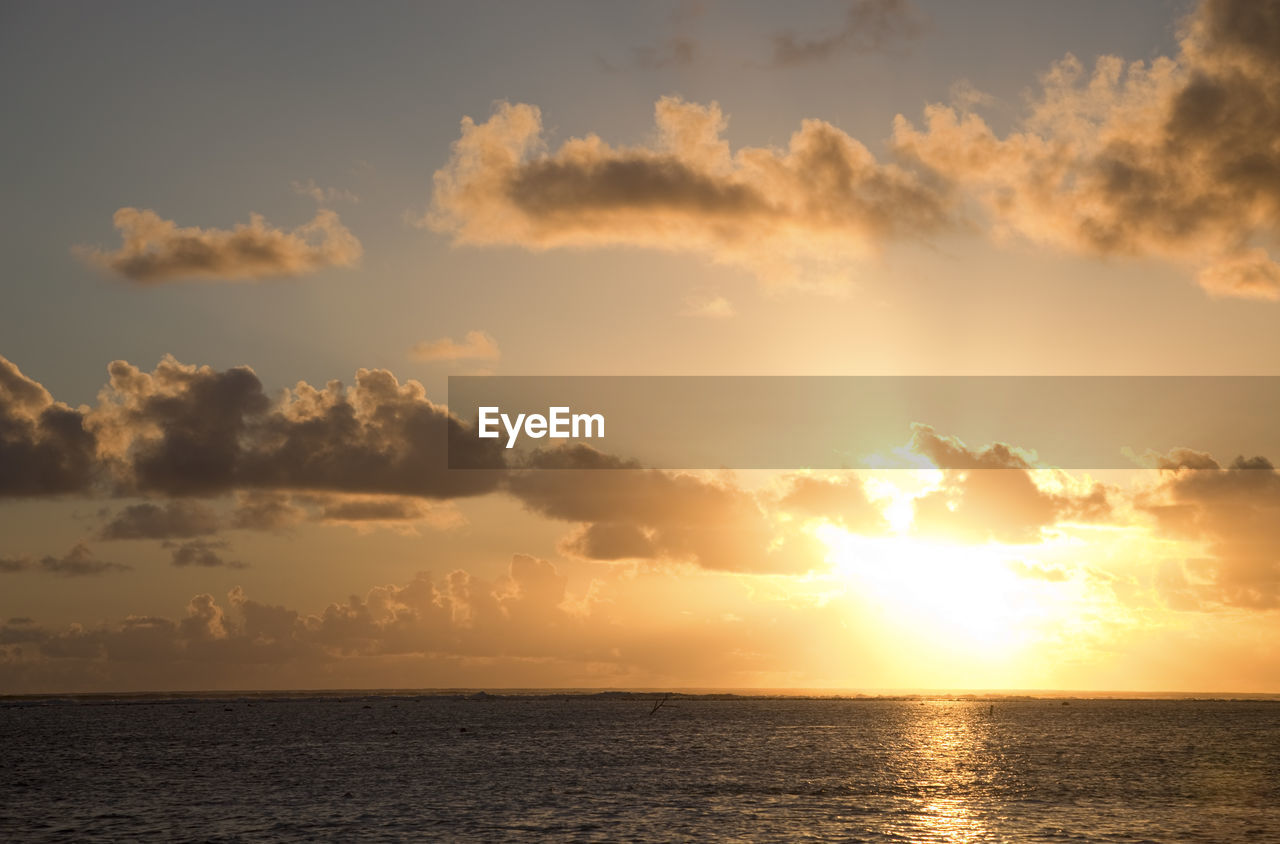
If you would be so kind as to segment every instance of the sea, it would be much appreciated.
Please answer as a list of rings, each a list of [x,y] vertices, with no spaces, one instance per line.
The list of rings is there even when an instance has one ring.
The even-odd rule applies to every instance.
[[[32,698],[0,700],[0,841],[445,841],[562,840],[566,841],[1167,842],[1280,842],[1280,703],[1263,700],[1171,700],[948,697],[860,698],[653,694],[351,694]]]

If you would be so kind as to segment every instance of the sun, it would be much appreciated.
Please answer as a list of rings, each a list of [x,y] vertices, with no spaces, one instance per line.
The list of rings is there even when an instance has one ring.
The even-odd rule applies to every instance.
[[[1036,646],[1055,634],[1069,620],[1073,595],[1072,584],[1027,577],[1017,569],[1027,558],[1017,546],[952,544],[903,535],[861,537],[828,522],[815,527],[815,535],[827,545],[832,571],[862,612],[875,617],[889,647],[896,648],[904,659],[933,664],[942,677],[953,672],[966,678],[970,687],[975,676],[1002,678],[1033,657]]]

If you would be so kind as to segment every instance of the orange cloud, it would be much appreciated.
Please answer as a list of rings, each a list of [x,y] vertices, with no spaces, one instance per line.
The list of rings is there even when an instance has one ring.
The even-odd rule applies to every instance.
[[[1188,263],[1198,269],[1197,281],[1211,295],[1280,301],[1280,267],[1262,246],[1275,243],[1280,232],[1280,159],[1274,142],[1280,126],[1273,104],[1280,100],[1280,3],[1253,0],[1204,0],[1186,22],[1178,57],[1131,62],[1112,56],[1100,57],[1091,74],[1070,54],[1042,78],[1042,91],[1018,129],[1001,137],[979,116],[961,107],[930,106],[921,129],[899,115],[894,130],[894,148],[903,161],[925,168],[979,201],[999,233],[1014,233],[1038,242],[1088,254],[1150,256]]]
[[[1280,474],[1266,458],[1238,458],[1224,468],[1208,455],[1180,448],[1162,463],[1161,479],[1154,489],[1136,499],[1139,509],[1155,517],[1157,535],[1201,544],[1202,553],[1179,560],[1168,560],[1158,584],[1175,605],[1196,609],[1230,606],[1264,609],[1280,606]]]
[[[1066,521],[1107,521],[1113,512],[1105,488],[1097,483],[1083,491],[1048,491],[1041,488],[1033,474],[1027,451],[999,442],[982,448],[970,448],[957,438],[940,435],[927,425],[916,425],[913,433],[912,448],[944,472],[941,488],[914,499],[913,530],[925,535],[939,535],[970,542],[993,541],[1010,544],[1035,543],[1041,541],[1043,530]]]
[[[410,351],[410,355],[418,360],[430,362],[444,361],[475,360],[492,361],[500,358],[500,351],[496,340],[485,331],[473,330],[466,333],[463,342],[459,343],[450,338],[444,338],[432,341],[425,341],[415,344]]]
[[[302,275],[330,267],[350,267],[362,256],[362,244],[340,221],[335,211],[321,209],[311,221],[288,232],[268,225],[261,215],[251,214],[249,224],[238,224],[231,230],[181,227],[149,210],[127,207],[117,210],[112,220],[124,239],[121,248],[110,252],[88,247],[76,247],[76,253],[86,261],[132,281],[144,284],[156,284],[186,279],[237,281]]]
[[[767,280],[813,282],[813,271],[863,255],[886,239],[919,236],[939,231],[951,223],[948,197],[898,165],[879,163],[864,145],[827,123],[809,119],[792,135],[787,149],[743,148],[734,153],[721,135],[728,122],[717,103],[704,106],[665,96],[656,103],[657,140],[650,146],[614,147],[595,134],[569,140],[554,153],[546,151],[540,110],[533,105],[502,103],[485,123],[465,118],[450,161],[434,175],[433,207],[422,222],[464,244],[511,244],[533,249],[627,245],[700,253],[722,262],[743,266]]]

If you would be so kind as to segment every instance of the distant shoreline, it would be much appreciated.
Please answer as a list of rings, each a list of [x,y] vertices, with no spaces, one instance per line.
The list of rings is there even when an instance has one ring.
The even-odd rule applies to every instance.
[[[68,704],[93,705],[211,702],[360,701],[383,699],[453,699],[477,702],[559,698],[580,700],[623,701],[651,700],[668,694],[672,700],[707,701],[795,700],[804,701],[890,702],[894,701],[1004,703],[1042,701],[1100,701],[1263,702],[1280,703],[1280,693],[1229,693],[1028,691],[962,691],[861,692],[814,690],[587,689],[444,689],[235,690],[0,694],[0,705],[45,705]]]

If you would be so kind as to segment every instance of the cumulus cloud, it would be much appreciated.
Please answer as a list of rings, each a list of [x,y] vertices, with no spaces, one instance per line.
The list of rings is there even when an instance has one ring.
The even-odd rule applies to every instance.
[[[415,654],[542,656],[559,653],[584,655],[596,649],[587,637],[575,636],[582,623],[564,607],[567,581],[550,562],[516,554],[504,575],[490,581],[458,570],[440,582],[423,572],[405,585],[377,587],[313,614],[251,600],[239,586],[231,590],[222,604],[208,593],[194,596],[179,619],[134,616],[92,629],[75,625],[62,632],[12,623],[0,629],[0,643],[22,643],[30,648],[21,661],[40,659],[106,666],[144,662],[152,665],[163,686],[184,675],[183,663],[194,663],[207,669],[248,664],[307,664],[310,669],[337,659]],[[175,548],[175,565],[223,565],[211,546],[195,542]],[[12,669],[13,651],[0,648],[0,667]]]
[[[433,207],[422,222],[464,244],[511,244],[533,249],[626,245],[702,253],[716,260],[746,267],[765,279],[821,284],[832,280],[833,266],[862,255],[886,239],[925,236],[950,224],[950,198],[895,163],[880,163],[864,145],[827,123],[808,119],[792,136],[786,149],[744,148],[734,153],[721,135],[728,122],[717,103],[704,106],[665,96],[655,105],[656,140],[649,146],[615,147],[594,134],[568,140],[556,152],[547,151],[540,110],[533,105],[502,103],[485,123],[465,118],[450,161],[434,175]]]
[[[26,376],[10,361],[0,355],[0,496],[34,496],[85,491],[93,478],[95,441],[80,411],[54,400],[44,387]]]
[[[833,33],[816,38],[802,39],[790,31],[774,35],[772,63],[776,67],[789,67],[822,62],[844,52],[862,53],[881,50],[894,43],[914,38],[924,30],[924,19],[908,0],[856,0],[847,9],[843,26]]]
[[[943,471],[943,482],[939,488],[915,498],[913,530],[926,535],[939,535],[971,542],[994,541],[1013,544],[1040,542],[1043,529],[1068,521],[1094,522],[1107,520],[1113,511],[1105,487],[1096,483],[1084,489],[1066,488],[1060,491],[1043,489],[1034,475],[1029,452],[1000,442],[979,449],[968,447],[958,438],[940,435],[929,425],[915,425],[911,448]]]
[[[414,345],[409,354],[416,359],[428,362],[450,362],[464,360],[493,361],[500,357],[500,351],[496,341],[488,332],[473,330],[466,333],[464,340],[460,343],[448,338],[420,342]]]
[[[880,533],[886,527],[883,513],[871,500],[858,477],[851,474],[843,476],[828,476],[796,475],[790,479],[788,491],[781,497],[780,504],[783,509],[801,516],[823,518],[856,533]]]
[[[320,209],[311,221],[289,231],[270,226],[261,215],[252,214],[248,224],[238,224],[229,230],[181,227],[150,210],[127,207],[116,210],[112,221],[124,240],[120,248],[111,252],[89,247],[77,247],[76,252],[84,260],[129,280],[143,284],[157,284],[187,279],[242,281],[302,275],[330,267],[348,267],[356,264],[363,251],[359,240],[342,224],[336,212]]]
[[[79,542],[62,556],[47,555],[37,561],[29,557],[13,557],[0,559],[0,573],[15,573],[27,571],[40,571],[50,574],[66,577],[90,576],[130,570],[131,566],[98,559],[84,542]]]
[[[1274,258],[1280,228],[1280,156],[1273,143],[1280,121],[1280,1],[1203,0],[1184,23],[1178,53],[1146,62],[1103,56],[1089,69],[1070,54],[1043,75],[1038,93],[1012,130],[1001,135],[976,111],[990,100],[962,85],[950,105],[930,105],[920,126],[900,114],[894,121],[889,162],[878,161],[862,143],[821,120],[805,120],[784,149],[746,148],[732,151],[723,136],[727,121],[717,104],[702,106],[667,96],[656,103],[656,139],[643,146],[614,146],[592,133],[548,150],[538,108],[504,103],[483,123],[466,118],[449,162],[435,174],[432,208],[423,222],[465,244],[508,244],[532,248],[631,246],[698,253],[751,271],[763,279],[827,288],[847,280],[851,263],[892,239],[930,237],[954,227],[985,226],[998,241],[1015,236],[1083,255],[1152,257],[1188,266],[1210,296],[1280,301],[1280,265]],[[832,36],[807,40],[784,34],[776,41],[775,59],[782,64],[819,59],[847,48],[868,48],[919,30],[908,5],[895,0],[864,0],[853,5],[845,28]]]
[[[1280,606],[1280,474],[1266,458],[1238,458],[1224,467],[1208,455],[1181,448],[1167,458],[1158,484],[1136,500],[1140,510],[1155,518],[1157,535],[1201,544],[1202,554],[1167,562],[1159,584],[1177,604],[1190,608],[1229,606],[1266,609]]]
[[[715,589],[698,589],[663,572],[621,572],[570,591],[570,579],[551,561],[517,553],[498,576],[486,577],[458,569],[436,578],[425,572],[402,584],[378,586],[313,612],[259,601],[235,587],[223,597],[198,593],[174,616],[129,616],[104,623],[53,627],[21,620],[0,625],[0,687],[10,692],[80,689],[227,689],[301,687],[403,687],[408,676],[419,686],[450,687],[513,685],[634,687],[707,683],[733,687],[811,686],[832,683],[831,663],[854,664],[868,644],[849,605],[838,600],[762,596],[758,582],[718,578]]]
[[[1042,89],[1021,126],[1001,138],[978,114],[956,107],[930,106],[922,129],[899,116],[894,129],[894,146],[902,161],[925,167],[978,200],[1000,232],[1015,233],[1038,242],[1088,254],[1150,256],[1184,262],[1197,268],[1199,282],[1211,295],[1280,300],[1280,268],[1265,247],[1274,247],[1280,228],[1280,155],[1274,143],[1280,124],[1280,2],[1250,0],[1203,0],[1186,22],[1177,57],[1131,62],[1112,56],[1099,58],[1091,72],[1070,55],[1043,76]]]
[[[826,555],[815,539],[795,530],[786,530],[771,510],[769,501],[726,480],[684,473],[636,468],[635,464],[581,445],[535,451],[525,469],[510,472],[504,487],[530,510],[553,519],[579,524],[562,546],[566,551],[596,560],[642,559],[689,563],[713,570],[759,573],[799,573],[819,567]]]
[[[444,408],[429,401],[421,384],[410,380],[402,384],[387,370],[358,370],[353,388],[333,380],[320,389],[303,382],[274,398],[268,396],[256,375],[246,366],[222,371],[187,365],[166,357],[151,374],[120,360],[109,366],[110,379],[87,423],[98,436],[101,456],[125,490],[176,495],[216,495],[238,490],[295,490],[412,495],[438,499],[481,494],[495,489],[500,478],[487,471],[448,471],[446,444],[480,450],[470,465],[502,468],[501,446],[466,435],[461,423]]]

